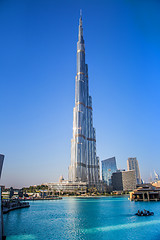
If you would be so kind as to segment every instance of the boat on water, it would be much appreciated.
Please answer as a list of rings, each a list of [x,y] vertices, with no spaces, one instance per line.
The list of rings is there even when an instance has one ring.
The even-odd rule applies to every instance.
[[[138,212],[134,215],[141,216],[153,216],[154,214],[154,212],[146,211],[144,208],[144,211],[139,211],[138,209]]]

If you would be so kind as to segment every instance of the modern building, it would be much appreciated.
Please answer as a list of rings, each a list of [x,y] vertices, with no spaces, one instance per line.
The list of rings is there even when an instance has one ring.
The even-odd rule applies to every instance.
[[[73,137],[71,141],[71,162],[69,168],[69,181],[74,182],[86,182],[89,184],[95,184],[99,182],[99,168],[98,159],[96,153],[96,136],[95,129],[93,126],[92,103],[92,99],[89,94],[88,79],[88,66],[85,61],[85,47],[83,35],[82,16],[80,16],[79,25],[79,32],[77,46],[77,72],[75,80],[75,106],[73,110]]]
[[[64,180],[58,183],[47,183],[48,187],[48,190],[50,191],[66,194],[72,194],[70,193],[74,194],[78,192],[79,193],[86,193],[87,191],[87,183],[85,182],[70,182],[66,180]]]
[[[86,182],[73,182],[66,180],[65,180],[60,177],[59,182],[55,183],[43,183],[43,184],[48,186],[48,192],[63,194],[67,194],[71,195],[78,194],[86,194],[97,191],[101,193],[105,193],[108,192],[108,193],[112,192],[113,189],[112,186],[107,186],[103,181],[99,181],[99,183],[93,184],[89,184]]]
[[[111,157],[113,158],[109,158],[105,160],[102,160],[102,181],[106,182],[108,186],[111,186],[112,185],[111,181],[111,177],[113,173],[117,171],[117,168],[116,161],[115,157]]]
[[[135,170],[136,178],[136,183],[139,184],[141,183],[141,180],[139,167],[138,160],[135,158],[128,158],[127,163],[127,169],[130,170]]]
[[[99,164],[100,160],[99,156],[95,157],[97,158],[98,170],[98,178],[100,181],[100,165]]]
[[[116,172],[112,174],[112,180],[113,190],[116,191],[130,191],[136,188],[136,179],[135,170],[132,170],[128,171]]]
[[[4,155],[2,154],[0,154],[0,176],[1,178],[1,174],[4,160]]]

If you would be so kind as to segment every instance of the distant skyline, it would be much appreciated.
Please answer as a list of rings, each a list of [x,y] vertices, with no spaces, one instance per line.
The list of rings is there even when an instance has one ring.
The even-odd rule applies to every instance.
[[[78,24],[80,9],[82,10],[86,55],[86,61],[89,66],[89,87],[93,102],[93,123],[96,129],[97,149],[97,154],[102,160],[115,156],[117,161],[117,167],[127,169],[127,157],[136,157],[139,163],[141,178],[147,181],[154,170],[160,175],[160,150],[159,146],[160,140],[160,96],[159,92],[160,84],[160,73],[159,69],[160,63],[160,2],[155,0],[144,1],[140,0],[132,1],[125,0],[101,1],[73,1],[25,0],[21,1],[1,0],[0,5],[0,24],[1,36],[0,40],[1,52],[0,63],[1,67],[0,76],[1,89],[0,100],[1,117],[0,124],[0,153],[5,155],[1,179],[1,184],[8,186],[18,187],[57,181],[62,173],[64,178],[68,178],[68,167],[70,163],[70,152],[72,133],[73,110],[75,94],[76,56],[76,46],[78,38]]]

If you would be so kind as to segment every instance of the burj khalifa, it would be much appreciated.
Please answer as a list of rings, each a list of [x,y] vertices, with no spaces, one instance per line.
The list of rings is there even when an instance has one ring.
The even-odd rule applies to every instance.
[[[74,182],[85,182],[89,184],[95,184],[99,182],[99,159],[96,154],[96,137],[95,128],[93,127],[92,100],[91,96],[89,95],[88,78],[88,66],[85,62],[85,47],[83,35],[82,16],[80,16],[79,25],[79,32],[77,46],[77,73],[75,79],[75,106],[73,110],[73,137],[71,141],[71,162],[69,168],[69,181]]]

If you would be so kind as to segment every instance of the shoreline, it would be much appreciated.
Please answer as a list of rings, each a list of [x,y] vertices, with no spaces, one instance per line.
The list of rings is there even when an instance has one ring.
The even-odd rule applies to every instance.
[[[25,200],[25,199],[22,201],[34,201],[47,200],[61,200],[63,198],[61,197],[57,197],[53,198],[42,198],[28,199]]]
[[[3,214],[9,213],[9,212],[17,209],[26,208],[30,207],[29,203],[28,205],[19,206],[8,208],[3,208]]]
[[[102,195],[88,196],[90,195],[83,196],[69,195],[71,196],[65,195],[60,196],[62,197],[67,197],[82,198],[96,198],[111,197],[125,197],[126,195],[126,197],[130,195],[128,194],[125,194],[121,195],[108,195],[104,196],[106,195]]]

